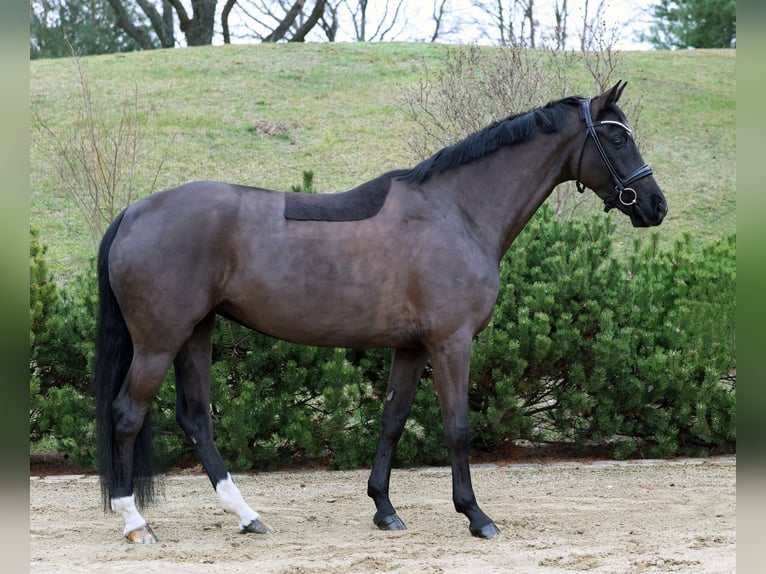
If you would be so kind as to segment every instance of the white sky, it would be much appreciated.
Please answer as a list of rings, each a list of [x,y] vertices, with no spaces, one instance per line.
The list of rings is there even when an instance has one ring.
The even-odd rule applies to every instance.
[[[640,50],[651,49],[651,44],[639,42],[637,38],[639,31],[647,31],[651,21],[652,7],[658,0],[605,0],[602,14],[605,28],[614,40],[611,44],[614,48],[626,50]],[[480,23],[483,17],[481,10],[475,7],[475,0],[449,0],[449,17],[442,26],[442,33],[438,41],[446,43],[498,43],[499,35],[485,19],[483,27]],[[435,24],[432,17],[433,0],[405,0],[404,6],[395,26],[384,39],[402,41],[429,41]],[[579,37],[583,27],[583,16],[587,4],[590,20],[594,17],[596,8],[603,0],[567,0],[569,16],[567,25],[568,35],[567,48],[579,48]],[[535,0],[534,5],[538,42],[541,34],[550,36],[554,21],[554,0]],[[374,9],[381,15],[386,4],[386,0],[370,0],[368,35],[380,19],[373,14]],[[349,20],[341,23],[337,41],[353,41],[353,26]],[[314,30],[307,39],[316,41],[324,38],[323,33]],[[398,0],[388,0],[391,11]],[[235,10],[232,14],[232,26],[237,15]],[[248,41],[243,38],[235,42]]]
[[[640,43],[636,38],[639,30],[647,29],[651,19],[651,8],[657,0],[605,0],[602,14],[605,25],[608,30],[618,29],[622,32],[614,47],[620,49],[650,49],[652,45]],[[480,10],[475,7],[473,0],[451,0],[451,17],[446,26],[448,33],[444,35],[444,41],[470,43],[478,42],[485,43],[497,43],[498,37],[484,38],[476,25],[476,20],[482,17]],[[434,26],[431,15],[433,0],[408,0],[406,21],[408,25],[396,38],[402,40],[420,40],[429,38]],[[602,0],[568,0],[567,4],[569,15],[567,26],[571,44],[567,47],[579,47],[579,34],[582,30],[586,4],[588,8],[590,21],[595,14],[595,10]],[[549,36],[554,24],[554,0],[534,0],[534,11],[538,31]],[[372,0],[379,6],[385,5],[384,0]],[[491,24],[484,27],[491,30]]]

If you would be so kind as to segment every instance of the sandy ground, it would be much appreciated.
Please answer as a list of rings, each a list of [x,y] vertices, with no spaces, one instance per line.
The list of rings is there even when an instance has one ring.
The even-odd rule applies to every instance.
[[[401,532],[379,532],[370,521],[375,508],[366,494],[367,471],[334,472],[324,471],[277,472],[234,476],[245,497],[274,531],[271,535],[239,535],[235,518],[222,512],[208,480],[196,473],[166,477],[164,498],[144,513],[161,542],[150,546],[132,546],[123,541],[121,518],[101,512],[98,478],[83,475],[30,477],[31,573],[127,572],[144,574],[182,572],[362,573],[367,572],[524,572],[547,573],[576,572],[610,573],[643,572],[733,573],[736,569],[736,457],[703,460],[492,465],[474,465],[472,473],[477,499],[502,531],[490,541],[470,537],[466,519],[452,508],[449,468],[396,469],[392,477],[392,499],[409,530]]]

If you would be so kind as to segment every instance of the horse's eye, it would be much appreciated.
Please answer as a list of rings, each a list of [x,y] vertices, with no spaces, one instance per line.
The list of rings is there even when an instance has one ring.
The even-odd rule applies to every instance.
[[[629,137],[628,132],[621,131],[617,133],[612,137],[612,142],[614,146],[618,148],[622,147],[628,143]]]

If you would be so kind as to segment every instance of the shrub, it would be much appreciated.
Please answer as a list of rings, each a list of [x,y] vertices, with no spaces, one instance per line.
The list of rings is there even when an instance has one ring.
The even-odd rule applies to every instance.
[[[52,278],[45,258],[46,248],[40,241],[36,229],[30,229],[30,438],[33,443],[45,437],[53,440],[59,450],[73,456],[72,460],[79,464],[88,464],[94,451],[92,444],[94,412],[89,398],[90,368],[95,330],[96,289],[94,268],[89,267],[75,277],[65,289],[60,289]]]
[[[74,54],[71,58],[73,77],[77,90],[76,95],[66,102],[74,121],[73,125],[59,126],[33,105],[32,111],[34,144],[41,146],[49,158],[53,179],[59,182],[68,199],[76,206],[86,225],[94,246],[97,246],[105,230],[118,213],[133,201],[138,190],[154,190],[165,159],[166,149],[160,149],[156,130],[150,129],[150,122],[156,113],[156,104],[143,101],[136,85],[132,93],[128,92],[116,106],[98,97],[92,88],[87,72],[87,61]]]
[[[295,345],[267,337],[220,318],[214,339],[212,413],[214,418],[218,446],[235,469],[283,465],[305,458],[325,458],[338,467],[352,467],[369,463],[375,447],[381,401],[374,399],[374,378],[363,377],[364,368],[370,374],[371,363],[362,358],[350,361],[353,351]]]
[[[654,457],[699,452],[698,448],[732,450],[735,442],[735,390],[731,380],[735,367],[735,237],[695,249],[688,235],[666,253],[657,251],[657,236],[645,247],[637,240],[629,254],[614,253],[613,223],[602,215],[563,223],[545,205],[512,246],[501,266],[501,291],[492,324],[477,340],[471,386],[475,436],[482,444],[497,444],[507,437],[521,437],[536,441],[562,440],[580,443],[603,443],[619,439],[614,455],[625,457],[637,451]]]
[[[581,444],[611,444],[615,456],[666,456],[732,451],[736,444],[735,236],[699,246],[686,235],[665,252],[658,249],[657,236],[616,250],[613,220],[600,214],[565,222],[545,205],[524,229],[500,265],[501,287],[492,323],[475,340],[469,392],[473,446],[490,450],[512,440],[559,441]],[[319,459],[338,469],[370,465],[376,451],[391,352],[308,347],[277,341],[219,317],[213,340],[211,410],[218,447],[233,469],[270,468]],[[30,421],[32,441],[47,438],[81,464],[93,460],[93,406],[87,390],[92,352],[96,281],[91,267],[59,289],[47,275],[43,250],[34,234],[30,243],[31,303]],[[445,463],[448,459],[438,406],[427,367],[397,451],[398,465]],[[175,395],[171,372],[152,406],[161,461],[168,466],[192,455],[191,446],[175,423]]]

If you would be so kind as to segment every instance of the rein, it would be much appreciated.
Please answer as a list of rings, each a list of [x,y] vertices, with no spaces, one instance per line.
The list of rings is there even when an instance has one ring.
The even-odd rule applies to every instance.
[[[616,206],[617,200],[626,207],[637,203],[637,192],[628,185],[653,173],[647,163],[641,166],[624,178],[620,176],[608,156],[596,132],[596,128],[603,125],[616,125],[625,130],[630,137],[632,137],[632,130],[621,122],[610,120],[594,122],[592,118],[590,108],[591,98],[585,98],[581,100],[580,114],[586,124],[586,139],[580,154],[576,182],[576,186],[579,192],[584,192],[585,186],[580,180],[580,173],[585,146],[589,135],[593,139],[598,151],[610,173],[615,186],[616,195],[604,199],[604,210],[607,212]],[[625,192],[631,192],[633,197],[622,197]]]

